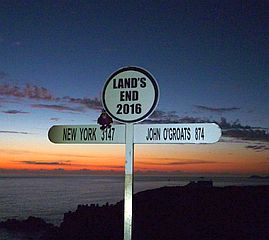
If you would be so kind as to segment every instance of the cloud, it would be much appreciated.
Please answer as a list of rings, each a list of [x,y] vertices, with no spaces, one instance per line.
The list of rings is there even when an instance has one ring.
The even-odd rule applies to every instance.
[[[54,117],[49,119],[52,121],[56,121],[55,122],[60,120],[60,118],[56,118]]]
[[[204,164],[215,164],[218,162],[211,161],[195,160],[190,160],[192,161],[185,160],[187,161],[172,162],[167,163],[166,165],[189,165]]]
[[[31,134],[29,132],[25,132],[11,131],[0,131],[0,133],[9,134],[22,134],[26,135],[27,134]]]
[[[63,98],[63,100],[67,100],[69,103],[78,104],[82,105],[88,108],[98,110],[102,109],[102,104],[100,100],[96,98],[92,99],[88,98],[74,98],[67,96]]]
[[[23,88],[20,87],[15,85],[5,84],[1,84],[0,87],[0,95],[4,96],[8,96],[21,98],[25,98],[39,100],[55,100],[55,99],[51,93],[47,89],[43,87],[39,87],[35,85],[26,84]]]
[[[240,110],[240,108],[236,107],[223,108],[225,107],[217,108],[209,107],[201,105],[194,105],[194,107],[200,110],[205,111],[213,112],[218,113],[228,112]]]
[[[155,119],[162,118],[166,116],[167,114],[163,111],[160,110],[156,110],[151,114],[150,118]]]
[[[166,112],[158,110],[157,110],[153,112],[153,113],[150,117],[143,122],[144,123],[198,123],[209,122],[209,119],[205,118],[201,118],[188,116],[180,116],[174,111]]]
[[[258,144],[254,145],[247,145],[246,147],[247,149],[251,149],[257,152],[261,152],[264,151],[269,150],[269,147],[265,145],[261,144]]]
[[[93,110],[98,110],[102,109],[102,105],[101,101],[97,98],[74,98],[69,96],[63,97],[55,97],[48,89],[34,85],[28,84],[22,87],[16,85],[8,84],[0,84],[0,96],[20,98],[36,100],[41,100],[58,102],[62,102],[68,104],[76,105],[80,105],[84,108],[95,109]],[[37,104],[32,107],[39,108],[43,108],[60,111],[70,111],[81,112],[83,108],[68,107],[64,105],[47,105]],[[6,78],[7,74],[3,72],[0,72],[0,80]]]
[[[82,112],[82,109],[80,108],[76,108],[63,105],[55,104],[32,104],[31,106],[34,108],[43,109],[47,109],[59,111],[65,111],[78,112]]]
[[[229,137],[242,139],[245,140],[262,141],[268,142],[269,140],[269,135],[265,130],[261,130],[257,129],[258,130],[248,129],[250,130],[242,129],[233,129],[229,130],[224,130],[223,132],[223,136]]]
[[[18,161],[21,163],[32,165],[50,165],[65,166],[69,166],[73,164],[69,163],[69,161],[58,162],[56,161],[50,162],[34,161]]]
[[[27,114],[30,112],[26,112],[17,110],[9,110],[5,111],[2,111],[2,113],[9,114]]]
[[[261,141],[268,142],[269,140],[269,134],[268,129],[257,128],[246,125],[247,126],[240,124],[239,120],[229,123],[226,119],[222,117],[220,121],[216,123],[221,127],[222,131],[222,135],[225,137],[229,137],[237,139],[240,139],[248,141]]]
[[[240,123],[239,119],[236,120],[232,122],[227,122],[226,118],[222,117],[218,123],[222,129],[229,129],[227,130],[236,129],[244,129],[246,130],[253,129],[253,127],[246,125],[245,126]],[[257,129],[259,128],[254,128]]]
[[[157,110],[147,119],[142,123],[196,123],[200,123],[213,122],[218,124],[222,130],[222,137],[230,137],[236,139],[269,142],[269,134],[268,129],[256,128],[246,125],[247,126],[242,125],[238,119],[232,122],[228,122],[223,116],[219,121],[212,121],[207,118],[203,118],[187,116],[180,116],[175,113],[177,112],[166,112]]]
[[[29,165],[39,165],[62,166],[66,166],[85,167],[89,168],[93,167],[96,168],[96,167],[101,168],[119,169],[123,169],[124,167],[125,166],[107,165],[101,165],[83,164],[79,164],[73,163],[70,161],[32,161],[28,160],[26,161],[15,161],[18,163],[23,163]],[[90,170],[92,169],[88,169]]]
[[[173,166],[188,165],[205,164],[216,164],[218,163],[219,165],[219,162],[212,161],[198,160],[182,160],[184,161],[180,160],[182,161],[165,162],[136,162],[138,163],[146,165],[150,165],[165,166]]]

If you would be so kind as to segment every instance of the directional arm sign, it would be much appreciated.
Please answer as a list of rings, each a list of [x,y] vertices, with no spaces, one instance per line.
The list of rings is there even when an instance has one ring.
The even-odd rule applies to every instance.
[[[102,130],[100,129],[100,125],[57,125],[50,128],[48,135],[50,141],[54,143],[75,144],[125,144],[125,125],[114,125],[109,128]]]
[[[188,123],[186,124],[146,124],[134,125],[134,142],[139,144],[193,144],[210,143],[214,143],[218,141],[221,135],[221,130],[217,124],[213,123]]]
[[[217,124],[213,123],[189,123],[185,124],[140,124],[134,125],[134,144],[193,144],[214,143],[218,141],[221,135],[221,130]],[[99,125],[57,125],[50,128],[48,135],[50,141],[54,143],[71,144],[122,144],[126,143],[125,138],[125,125],[112,125],[112,127],[101,130]]]

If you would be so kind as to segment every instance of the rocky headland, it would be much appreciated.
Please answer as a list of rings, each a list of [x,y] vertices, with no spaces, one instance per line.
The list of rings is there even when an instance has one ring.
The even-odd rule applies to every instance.
[[[269,240],[269,186],[225,187],[213,187],[209,184],[193,183],[183,187],[165,187],[141,192],[134,195],[133,226],[133,240],[159,240],[163,239],[168,240],[183,240],[222,239]],[[59,227],[46,223],[41,219],[31,217],[24,221],[10,220],[0,223],[0,227],[14,231],[30,232],[41,232],[39,240],[116,240],[123,239],[123,200],[113,205],[107,204],[103,206],[95,205],[79,205],[76,211],[65,213],[63,221]]]

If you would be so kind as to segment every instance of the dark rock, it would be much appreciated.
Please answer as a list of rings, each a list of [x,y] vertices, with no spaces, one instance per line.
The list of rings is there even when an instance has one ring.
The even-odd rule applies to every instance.
[[[248,240],[268,240],[269,232],[269,186],[241,187],[226,187],[222,188],[214,187],[206,187],[202,184],[199,184],[194,187],[166,187],[142,192],[135,194],[134,198],[133,225],[133,240],[174,240],[178,239],[183,240],[225,240],[241,239]],[[25,229],[31,231],[46,228],[41,240],[116,240],[123,239],[123,201],[113,205],[107,204],[103,206],[95,205],[79,205],[76,211],[65,213],[63,221],[59,227],[48,226],[42,219],[30,218],[24,221],[10,220],[0,224],[4,227],[17,230]]]
[[[54,225],[46,223],[43,219],[30,216],[28,219],[24,220],[9,219],[3,222],[1,222],[0,227],[5,228],[10,230],[14,230],[26,232],[34,232],[42,230],[52,226]]]
[[[25,220],[9,219],[3,222],[0,222],[0,228],[4,228],[9,231],[25,233],[30,235],[39,236],[49,233],[48,237],[52,232],[56,232],[57,228],[52,224],[46,223],[43,219],[35,217],[30,216]],[[45,239],[49,239],[53,240],[53,238],[47,238]]]
[[[226,239],[263,240],[268,239],[269,233],[269,186],[251,187],[226,187],[222,188],[210,187],[196,187],[195,188],[189,187],[165,187],[158,189],[141,192],[136,194],[134,198],[134,211],[133,240],[157,240],[162,239],[171,240],[178,239],[195,240]],[[123,239],[123,201],[111,206],[107,205],[101,207],[97,206],[79,206],[75,212],[65,214],[64,220],[59,229],[56,240],[82,240],[86,239],[97,240],[107,239],[114,240]]]

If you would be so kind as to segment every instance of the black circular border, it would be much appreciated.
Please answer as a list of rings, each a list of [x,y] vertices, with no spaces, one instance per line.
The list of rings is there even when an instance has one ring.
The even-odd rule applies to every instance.
[[[130,67],[124,67],[116,71],[109,77],[104,86],[102,94],[102,104],[106,112],[114,119],[120,122],[125,123],[134,123],[139,122],[147,118],[155,109],[157,105],[159,98],[159,88],[157,83],[155,79],[149,72],[142,68],[133,66],[128,66]],[[152,83],[154,87],[155,93],[155,98],[152,106],[148,112],[140,118],[132,120],[123,120],[116,117],[109,111],[106,105],[105,98],[105,92],[108,85],[113,78],[118,74],[126,71],[136,71],[142,73],[148,77],[148,78]]]

